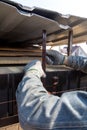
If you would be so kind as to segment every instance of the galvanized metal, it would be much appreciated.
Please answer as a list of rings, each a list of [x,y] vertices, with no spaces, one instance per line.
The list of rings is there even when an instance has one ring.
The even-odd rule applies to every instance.
[[[7,5],[6,0],[2,0],[3,2],[0,1],[0,40],[1,46],[20,47],[24,48],[25,47],[37,45],[42,44],[42,30],[45,29],[47,30],[47,45],[53,45],[51,46],[58,45],[68,44],[68,30],[71,28],[73,31],[73,44],[82,42],[87,41],[87,20],[86,18],[76,17],[78,16],[66,15],[66,16],[61,14],[57,12],[47,10],[38,8],[31,9],[29,8],[23,8],[19,6],[21,5],[11,4],[13,3],[8,4]]]

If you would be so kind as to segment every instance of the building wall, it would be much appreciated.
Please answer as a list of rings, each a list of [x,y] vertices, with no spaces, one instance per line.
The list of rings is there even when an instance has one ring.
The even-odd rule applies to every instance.
[[[80,56],[87,57],[87,55],[80,47],[76,49],[72,54],[74,56]]]

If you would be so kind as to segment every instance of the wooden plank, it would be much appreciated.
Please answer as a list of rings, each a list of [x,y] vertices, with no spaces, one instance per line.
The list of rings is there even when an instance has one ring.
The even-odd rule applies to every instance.
[[[42,55],[41,54],[40,52],[20,52],[12,51],[14,52],[8,51],[0,51],[0,56],[4,56],[8,57],[9,56],[14,56],[12,57],[17,56],[34,56],[38,57]]]
[[[9,63],[9,65],[13,64],[11,65],[19,64],[23,65],[21,64],[26,64],[32,60],[38,59],[36,60],[41,60],[41,57],[0,57],[0,65],[8,65]]]
[[[14,125],[10,125],[10,126],[5,129],[7,130],[18,130],[18,126],[19,128],[18,124]]]
[[[22,129],[20,125],[20,123],[18,129],[18,130],[22,130]]]
[[[22,130],[22,129],[19,123],[14,124],[3,127],[1,127],[0,130]]]
[[[41,49],[39,47],[38,49],[33,47],[34,48],[27,47],[29,48],[4,48],[0,47],[0,51],[12,51],[25,52],[41,52]]]

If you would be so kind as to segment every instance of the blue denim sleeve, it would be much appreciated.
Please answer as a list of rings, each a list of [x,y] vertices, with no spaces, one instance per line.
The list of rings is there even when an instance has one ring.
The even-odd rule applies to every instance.
[[[87,58],[86,57],[76,56],[69,56],[68,59],[68,66],[69,66],[77,70],[81,70],[82,72],[87,73]]]
[[[30,72],[28,72],[28,75],[25,75],[19,85],[16,91],[16,97],[17,101],[18,109],[19,120],[21,125],[24,130],[65,130],[69,130],[73,129],[74,130],[78,130],[82,129],[83,130],[87,130],[87,93],[82,91],[68,92],[63,94],[60,98],[56,96],[49,94],[43,86],[40,79],[37,75],[37,73],[33,74]]]

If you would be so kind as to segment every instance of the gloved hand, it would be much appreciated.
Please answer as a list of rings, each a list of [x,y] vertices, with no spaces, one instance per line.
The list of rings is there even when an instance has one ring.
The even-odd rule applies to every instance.
[[[25,75],[26,73],[27,75],[29,71],[30,72],[37,75],[37,76],[41,77],[45,77],[46,76],[45,73],[42,68],[41,62],[38,60],[33,60],[33,61],[27,64],[24,68]]]
[[[52,65],[59,65],[63,64],[65,58],[66,57],[57,51],[55,50],[47,50],[46,53],[46,60],[47,64]]]

